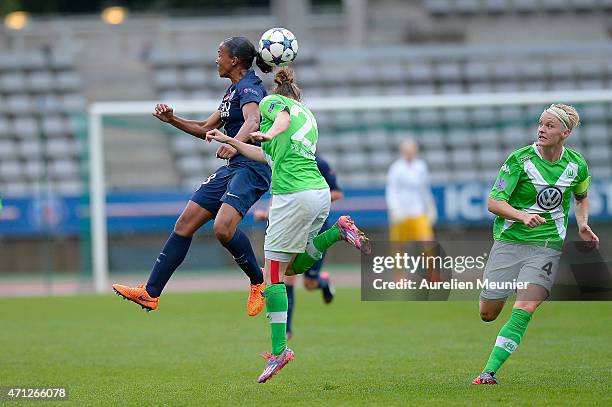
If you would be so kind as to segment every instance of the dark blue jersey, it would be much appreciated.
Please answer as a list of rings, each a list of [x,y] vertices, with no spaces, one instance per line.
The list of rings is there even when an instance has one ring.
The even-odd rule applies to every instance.
[[[258,104],[267,94],[266,90],[260,78],[255,73],[251,68],[239,82],[230,86],[227,90],[219,107],[222,124],[227,135],[234,138],[244,123],[244,118],[242,109],[245,104],[253,102]],[[230,161],[230,163],[241,161],[252,161],[237,153]]]
[[[326,181],[331,191],[332,190],[341,191],[341,189],[337,183],[336,174],[327,161],[320,157],[321,156],[316,155],[315,157],[317,165],[321,174]]]

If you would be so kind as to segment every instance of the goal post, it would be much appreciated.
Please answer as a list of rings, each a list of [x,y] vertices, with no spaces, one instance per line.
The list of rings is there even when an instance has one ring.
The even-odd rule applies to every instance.
[[[320,114],[344,112],[356,112],[357,125],[366,112],[399,112],[406,111],[406,117],[411,117],[408,112],[460,108],[494,107],[498,109],[508,106],[522,107],[527,106],[545,107],[551,103],[586,104],[604,104],[609,107],[612,103],[612,89],[578,90],[535,92],[439,95],[391,96],[371,96],[308,98],[305,102],[314,113],[316,118]],[[150,116],[158,101],[140,101],[136,102],[93,102],[88,108],[88,119],[89,179],[92,268],[95,291],[101,293],[108,290],[109,278],[109,259],[107,217],[107,185],[105,164],[104,119],[108,117],[135,116]],[[216,110],[219,104],[218,100],[167,101],[178,115],[193,115],[204,117]],[[327,130],[321,137],[330,137]],[[384,116],[386,121],[394,119]],[[612,134],[608,128],[608,138]]]

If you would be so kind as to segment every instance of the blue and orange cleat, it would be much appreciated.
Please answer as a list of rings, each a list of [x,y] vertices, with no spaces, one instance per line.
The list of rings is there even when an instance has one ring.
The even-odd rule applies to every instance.
[[[340,217],[336,223],[341,235],[342,239],[361,251],[364,254],[371,254],[371,247],[369,239],[366,237],[365,233],[359,230],[350,217],[350,216],[345,215]]]
[[[277,373],[286,365],[296,357],[294,353],[290,348],[286,348],[281,354],[277,356],[273,355],[268,352],[261,355],[263,358],[268,360],[268,361],[262,373],[259,377],[257,381],[259,383],[264,383],[271,378]]]
[[[148,312],[156,309],[158,305],[159,298],[154,298],[149,295],[144,284],[137,285],[136,287],[130,287],[122,285],[117,284],[113,284],[112,287],[117,294],[125,299],[133,302],[139,305]]]
[[[486,371],[484,372],[483,372],[472,381],[472,384],[479,385],[493,385],[498,384],[498,383],[495,377],[495,373],[493,372]]]
[[[260,284],[254,284],[250,285],[250,291],[247,304],[247,312],[248,316],[257,316],[264,307],[266,303],[265,298],[265,292],[266,286],[265,282]]]

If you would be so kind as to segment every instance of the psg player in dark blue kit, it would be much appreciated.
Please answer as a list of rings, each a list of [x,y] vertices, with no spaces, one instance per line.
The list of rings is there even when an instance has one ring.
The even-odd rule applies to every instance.
[[[271,170],[268,165],[251,160],[239,154],[231,147],[224,144],[217,150],[217,157],[228,160],[227,164],[218,169],[206,179],[192,196],[175,224],[174,229],[154,265],[147,283],[132,287],[114,284],[113,288],[119,295],[140,305],[148,311],[156,309],[162,291],[172,274],[185,258],[194,233],[203,225],[214,218],[213,230],[218,240],[232,255],[239,266],[250,279],[251,286],[247,309],[248,315],[257,315],[265,304],[263,294],[265,287],[263,276],[248,238],[237,226],[249,209],[270,188]],[[158,103],[153,114],[156,118],[205,141],[207,131],[223,127],[227,135],[246,142],[250,140],[249,134],[258,130],[260,121],[259,103],[267,94],[261,80],[251,68],[254,60],[263,73],[271,72],[272,68],[263,61],[251,42],[243,37],[231,37],[220,44],[216,61],[219,77],[231,79],[231,84],[227,90],[218,109],[203,121],[192,121],[175,116],[172,107]]]
[[[324,261],[325,252],[323,257],[318,261],[307,271],[303,275],[304,287],[310,291],[320,289],[325,303],[331,303],[334,297],[334,289],[331,284],[329,274],[325,272],[321,273],[321,269]],[[319,170],[325,179],[330,189],[331,197],[332,202],[343,198],[343,193],[337,182],[336,174],[327,161],[318,155],[314,156]],[[295,303],[294,288],[296,276],[285,276],[285,283],[287,291],[288,303],[287,326],[287,339],[292,338],[292,317]],[[254,216],[256,220],[264,220],[268,218],[268,211],[256,210]],[[320,231],[324,231],[330,228],[329,220],[327,218]]]

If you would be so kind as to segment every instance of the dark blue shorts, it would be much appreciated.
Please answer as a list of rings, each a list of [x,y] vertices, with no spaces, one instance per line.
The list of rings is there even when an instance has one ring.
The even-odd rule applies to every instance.
[[[271,172],[270,168],[265,164],[244,161],[223,166],[219,168],[205,180],[189,199],[216,216],[222,204],[226,203],[235,208],[243,218],[252,205],[259,200],[262,195],[267,192],[270,186]]]

